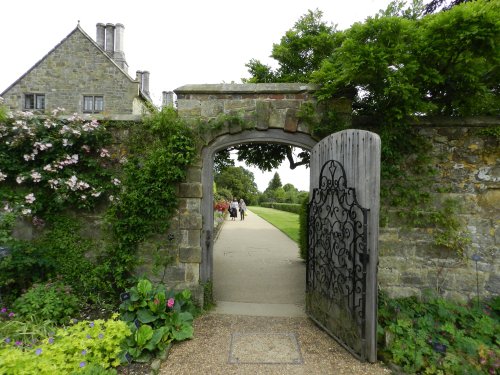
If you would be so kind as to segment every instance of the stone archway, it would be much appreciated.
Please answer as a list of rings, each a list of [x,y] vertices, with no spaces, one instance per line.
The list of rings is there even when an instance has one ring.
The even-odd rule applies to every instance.
[[[292,145],[309,150],[319,141],[312,136],[309,122],[301,114],[304,107],[312,108],[317,113],[322,112],[314,96],[317,86],[293,83],[285,84],[221,84],[187,85],[174,90],[177,97],[177,110],[180,117],[189,121],[214,122],[218,125],[204,135],[205,144],[199,151],[200,159],[188,170],[186,182],[179,184],[178,193],[179,204],[177,217],[173,219],[169,232],[159,239],[156,248],[166,248],[168,254],[174,258],[174,263],[168,269],[164,280],[177,288],[190,288],[199,302],[203,303],[203,288],[199,285],[212,279],[213,223],[212,191],[213,173],[213,159],[216,152],[233,145],[244,143],[279,143]],[[344,98],[329,103],[330,108],[335,108],[339,121],[350,121],[350,102]],[[152,258],[145,250],[142,259]]]
[[[179,263],[175,266],[180,272],[185,271],[184,285],[194,289],[200,281],[205,283],[213,278],[213,193],[212,189],[214,156],[217,152],[234,145],[245,143],[279,143],[300,147],[309,151],[317,141],[311,134],[309,125],[300,119],[300,111],[305,102],[316,108],[317,104],[313,95],[318,87],[312,85],[298,84],[213,84],[211,85],[186,85],[175,90],[179,116],[187,120],[218,121],[223,123],[205,137],[205,145],[200,151],[200,162],[189,170],[187,181],[179,186],[179,196],[180,200],[178,226],[179,236]],[[236,117],[242,121],[230,121]]]

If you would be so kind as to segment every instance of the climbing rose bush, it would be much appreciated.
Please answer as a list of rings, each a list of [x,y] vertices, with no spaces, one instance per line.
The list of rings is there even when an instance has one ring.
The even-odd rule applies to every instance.
[[[30,112],[20,112],[12,113],[6,110],[0,103],[0,203],[4,211],[17,213],[34,218],[44,214],[68,207],[83,208],[93,207],[98,201],[117,194],[120,188],[120,180],[111,173],[111,167],[118,162],[106,146],[110,143],[111,136],[104,126],[94,119],[83,118],[77,115],[62,117],[64,110],[59,108],[53,111],[50,116],[37,116]]]

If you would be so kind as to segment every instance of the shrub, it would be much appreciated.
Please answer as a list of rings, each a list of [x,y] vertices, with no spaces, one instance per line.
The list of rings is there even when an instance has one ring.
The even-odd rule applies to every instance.
[[[299,254],[302,260],[307,261],[308,255],[308,245],[309,247],[308,238],[308,207],[309,197],[306,197],[300,206],[299,221]]]
[[[110,370],[103,371],[112,367],[117,367],[120,363],[119,357],[121,352],[121,346],[125,338],[130,335],[130,331],[125,323],[117,319],[118,315],[116,313],[111,320],[82,321],[66,328],[59,328],[52,337],[47,337],[40,342],[30,343],[3,341],[0,345],[0,369],[8,374],[71,374],[75,372],[93,374],[114,373]],[[87,365],[91,368],[86,370]]]
[[[163,285],[155,286],[147,279],[143,278],[138,281],[137,285],[131,288],[121,296],[123,303],[119,306],[122,319],[127,322],[132,334],[126,341],[128,354],[136,361],[147,361],[167,348],[172,341],[181,341],[192,337],[193,333],[192,321],[193,315],[196,311],[195,307],[191,301],[191,293],[187,289],[177,294],[173,291],[167,291]]]
[[[498,347],[498,338],[500,334],[499,317],[489,304],[483,303],[481,307],[463,305],[437,297],[431,297],[426,300],[421,301],[414,297],[395,299],[388,299],[386,295],[382,293],[379,298],[379,354],[384,360],[395,363],[408,373],[443,374],[497,374],[500,363],[500,351]]]
[[[70,317],[78,311],[79,303],[78,298],[71,293],[71,288],[58,281],[54,282],[49,282],[41,284],[35,284],[25,293],[14,302],[13,307],[16,312],[23,317],[40,321],[50,320],[57,323],[65,323],[69,321]]]
[[[262,207],[271,208],[292,213],[299,214],[300,212],[301,204],[284,203],[268,202],[264,202],[260,204]]]

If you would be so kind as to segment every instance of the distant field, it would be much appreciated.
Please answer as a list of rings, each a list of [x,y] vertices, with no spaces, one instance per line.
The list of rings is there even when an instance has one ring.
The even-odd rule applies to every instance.
[[[280,230],[297,243],[299,243],[299,215],[292,213],[269,208],[260,207],[256,206],[249,206],[248,209],[268,222]]]

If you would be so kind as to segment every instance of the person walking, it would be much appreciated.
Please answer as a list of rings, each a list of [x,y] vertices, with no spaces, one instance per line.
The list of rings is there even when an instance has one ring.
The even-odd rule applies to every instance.
[[[239,204],[237,198],[233,198],[233,200],[230,205],[230,216],[232,221],[236,220],[237,216],[237,213],[239,208]]]
[[[245,212],[247,208],[246,205],[245,201],[242,199],[241,198],[239,202],[240,220],[244,220],[245,218]]]

